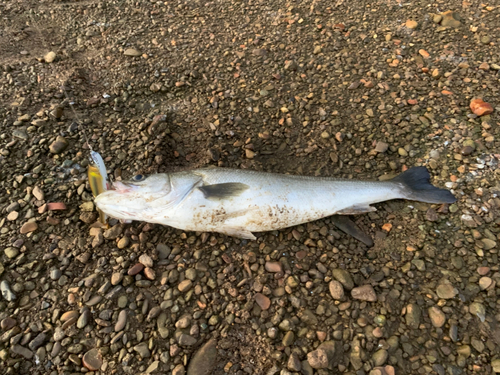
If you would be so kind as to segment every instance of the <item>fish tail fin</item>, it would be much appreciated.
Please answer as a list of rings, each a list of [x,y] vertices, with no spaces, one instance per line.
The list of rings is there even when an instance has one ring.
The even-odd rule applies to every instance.
[[[402,191],[405,199],[429,203],[452,203],[456,202],[456,199],[450,191],[433,186],[430,182],[430,175],[426,167],[420,166],[422,167],[413,167],[402,173],[391,180],[393,182],[401,184],[403,188]]]

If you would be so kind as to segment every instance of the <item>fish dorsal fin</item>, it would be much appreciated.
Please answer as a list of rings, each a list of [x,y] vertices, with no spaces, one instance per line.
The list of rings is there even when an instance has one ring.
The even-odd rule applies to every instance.
[[[335,213],[335,214],[342,215],[354,215],[359,214],[376,211],[376,208],[365,204],[359,204],[361,205],[356,205],[350,206],[336,212]]]
[[[352,220],[345,216],[338,215],[334,215],[330,217],[330,218],[334,225],[341,230],[347,234],[353,237],[364,244],[369,247],[373,247],[373,241],[371,237],[363,232]]]
[[[245,190],[249,189],[249,186],[245,184],[236,182],[230,182],[226,183],[208,185],[197,187],[204,195],[206,199],[211,199],[215,200],[222,199],[227,199],[233,197],[238,196],[244,192]]]

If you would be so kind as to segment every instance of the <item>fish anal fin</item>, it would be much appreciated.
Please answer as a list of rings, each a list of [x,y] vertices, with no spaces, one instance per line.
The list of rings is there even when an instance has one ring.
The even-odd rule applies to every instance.
[[[239,238],[252,240],[256,240],[256,238],[253,234],[253,233],[246,229],[241,227],[225,227],[222,229],[217,231],[219,232],[226,235]]]
[[[204,194],[206,199],[227,199],[233,197],[238,196],[244,192],[245,190],[249,189],[249,186],[245,184],[236,182],[228,182],[230,183],[225,183],[201,186],[197,188]]]
[[[354,206],[347,207],[341,210],[336,212],[335,214],[340,215],[353,215],[376,211],[376,208],[368,205],[352,205]]]
[[[373,241],[371,237],[365,233],[350,219],[346,216],[338,215],[334,215],[330,217],[330,218],[334,225],[341,230],[364,244],[369,247],[373,247]]]

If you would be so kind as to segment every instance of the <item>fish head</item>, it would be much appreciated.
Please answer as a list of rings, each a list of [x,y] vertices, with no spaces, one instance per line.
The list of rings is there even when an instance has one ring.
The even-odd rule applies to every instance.
[[[99,194],[95,199],[95,203],[98,208],[108,215],[117,219],[128,220],[149,221],[153,211],[156,212],[159,207],[167,205],[173,199],[169,196],[173,193],[168,174],[156,174],[151,176],[137,175],[127,181],[117,181],[112,184],[112,189]]]

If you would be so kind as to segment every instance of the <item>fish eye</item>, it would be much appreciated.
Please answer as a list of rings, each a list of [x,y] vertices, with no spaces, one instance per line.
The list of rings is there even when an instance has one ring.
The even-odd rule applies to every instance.
[[[136,175],[133,177],[132,178],[133,181],[138,182],[139,182],[145,179],[145,176],[140,174]]]

